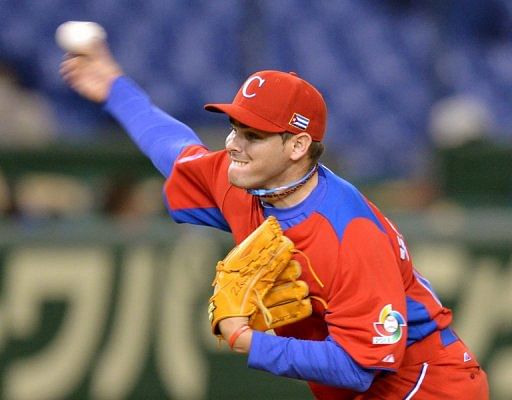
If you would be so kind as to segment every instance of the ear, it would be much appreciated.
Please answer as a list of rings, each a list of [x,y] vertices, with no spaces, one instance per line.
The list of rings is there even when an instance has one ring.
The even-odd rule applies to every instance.
[[[294,135],[291,139],[290,143],[292,147],[291,151],[290,158],[295,161],[307,156],[308,150],[312,142],[312,137],[306,132]]]

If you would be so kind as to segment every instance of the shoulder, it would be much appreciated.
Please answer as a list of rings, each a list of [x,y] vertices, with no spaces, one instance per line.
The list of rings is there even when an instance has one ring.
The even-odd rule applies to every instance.
[[[335,174],[327,168],[322,165],[321,172],[325,177],[327,188],[326,194],[324,200],[316,211],[329,221],[336,233],[339,240],[341,240],[349,224],[361,218],[369,222],[383,232],[384,228],[374,210],[366,198],[354,185]]]

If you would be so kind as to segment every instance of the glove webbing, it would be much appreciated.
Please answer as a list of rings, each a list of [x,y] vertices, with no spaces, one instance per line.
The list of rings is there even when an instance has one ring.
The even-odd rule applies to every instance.
[[[253,264],[256,261],[261,264],[261,260],[250,260],[252,261],[248,264],[240,268],[239,271],[227,269],[223,268],[225,265],[224,261],[219,261],[217,264],[216,270],[216,274],[211,285],[211,286],[215,286],[216,282],[217,282],[218,274],[221,272],[239,272],[242,276],[246,275],[251,272],[254,268]],[[274,246],[274,241],[277,237],[278,236],[274,236],[270,242],[262,249],[266,250]]]

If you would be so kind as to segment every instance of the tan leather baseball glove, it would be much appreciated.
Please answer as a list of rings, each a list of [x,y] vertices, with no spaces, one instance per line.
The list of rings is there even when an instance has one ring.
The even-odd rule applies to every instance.
[[[208,312],[213,334],[219,336],[218,323],[224,318],[244,316],[249,317],[249,325],[254,329],[263,331],[288,324],[304,318],[311,314],[311,304],[308,295],[309,290],[306,283],[297,279],[301,273],[300,263],[291,259],[295,251],[294,243],[283,234],[276,217],[270,216],[261,225],[227,255],[223,260],[218,262],[216,276],[212,284],[215,288],[209,302]]]
[[[249,326],[254,329],[260,331],[264,331],[280,327],[303,319],[311,315],[312,311],[312,306],[309,294],[309,288],[306,282],[297,279],[301,276],[301,266],[299,262],[291,260],[285,269],[279,276],[274,286],[268,292],[263,301],[264,306],[270,312],[271,320],[268,325],[263,312],[258,308],[249,321]]]

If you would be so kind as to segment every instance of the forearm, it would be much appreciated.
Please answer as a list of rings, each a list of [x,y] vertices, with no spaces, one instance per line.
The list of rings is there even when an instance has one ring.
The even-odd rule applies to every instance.
[[[149,157],[155,166],[166,178],[169,174],[176,159],[184,147],[191,145],[203,145],[193,130],[186,125],[170,116],[152,104],[149,98],[135,83],[125,76],[115,79],[104,107],[124,128],[135,143],[144,154]]]
[[[311,381],[331,386],[340,387],[362,392],[368,389],[374,378],[374,372],[363,368],[359,365],[336,343],[329,337],[324,341],[313,341],[273,336],[249,329],[239,336],[233,343],[233,350],[240,353],[249,353],[248,367],[267,371],[275,375]],[[220,321],[220,330],[225,340],[230,342],[233,334],[242,326],[246,325],[249,321],[244,317],[234,317]]]
[[[342,348],[329,338],[325,341],[311,341],[288,338],[278,337],[258,332],[252,332],[250,339],[250,349],[248,363],[249,367],[266,371],[276,375],[311,381],[327,385],[345,388],[362,392],[368,389],[374,377],[374,372],[365,369],[358,365]]]

